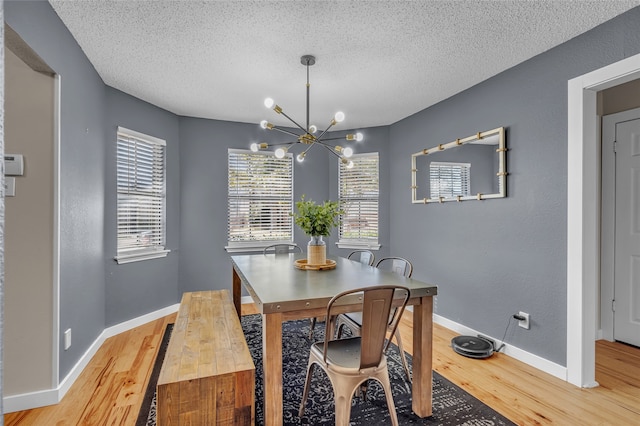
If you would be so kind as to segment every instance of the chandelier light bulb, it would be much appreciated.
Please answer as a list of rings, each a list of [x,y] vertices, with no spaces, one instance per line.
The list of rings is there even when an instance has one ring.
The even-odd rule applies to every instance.
[[[354,167],[354,165],[353,161],[346,159],[348,158],[342,157],[341,156],[341,161],[346,167],[346,168],[350,169]]]
[[[284,158],[285,154],[288,151],[284,148],[277,148],[275,151],[275,157],[279,159],[280,159]]]
[[[296,157],[297,162],[303,162],[308,151],[314,144],[318,143],[338,157],[341,163],[341,167],[354,168],[354,162],[349,160],[354,154],[354,148],[335,145],[327,142],[342,139],[342,137],[324,137],[332,127],[345,120],[345,112],[337,111],[331,119],[328,126],[325,130],[318,129],[317,125],[311,125],[309,118],[309,96],[310,92],[309,73],[309,67],[315,64],[317,59],[312,55],[303,55],[300,59],[300,63],[306,67],[307,80],[306,89],[306,127],[290,118],[272,97],[266,97],[263,102],[265,107],[281,115],[294,125],[292,129],[278,126],[267,120],[260,121],[260,128],[267,130],[275,130],[294,137],[295,141],[271,144],[264,142],[256,142],[250,143],[250,151],[255,153],[272,148],[272,155],[281,160],[289,155]],[[359,142],[364,139],[362,133],[350,133],[343,136],[347,143],[354,146],[353,142]],[[288,151],[295,144],[302,144],[306,145],[298,154]]]

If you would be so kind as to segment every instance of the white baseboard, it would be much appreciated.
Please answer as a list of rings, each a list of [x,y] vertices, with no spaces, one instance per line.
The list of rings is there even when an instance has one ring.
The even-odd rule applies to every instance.
[[[58,389],[49,389],[45,390],[4,397],[3,400],[3,407],[4,413],[9,413],[37,408],[46,406],[56,404],[60,401]]]
[[[511,357],[562,380],[567,381],[567,371],[566,367],[560,365],[523,350],[515,346],[505,343],[505,346],[501,352]],[[477,331],[461,324],[455,322],[436,314],[433,314],[433,322],[463,335],[477,336],[479,334],[483,335],[492,339],[499,345],[503,343],[499,339]]]
[[[44,390],[17,395],[7,396],[3,398],[3,408],[5,413],[27,410],[55,404],[60,402],[107,338],[111,337],[144,324],[158,319],[178,311],[179,304],[175,304],[105,329],[96,339],[67,375],[61,382],[57,388]]]
[[[139,326],[166,316],[178,311],[180,304],[175,304],[150,313],[119,324],[108,328],[104,330],[103,334],[105,334],[105,339],[111,337]]]
[[[242,296],[241,299],[241,304],[250,304],[254,303],[252,297],[250,296]]]
[[[567,379],[567,368],[530,353],[510,344],[506,343],[501,352],[524,363],[560,379],[566,381]],[[492,337],[463,325],[450,320],[437,314],[433,314],[433,321],[438,324],[462,335],[471,335],[475,336],[481,334],[489,337],[500,344],[504,343],[498,338]],[[251,296],[243,296],[241,299],[242,304],[253,303]],[[408,306],[406,310],[413,311],[413,306]]]
[[[544,372],[552,375],[565,381],[567,380],[567,368],[530,353],[510,344],[506,343],[501,352],[507,355]],[[500,339],[479,332],[468,327],[450,320],[437,314],[433,314],[433,321],[438,324],[462,335],[471,335],[475,336],[481,334],[487,336],[502,345]],[[251,296],[243,296],[241,300],[242,304],[253,303]],[[406,309],[413,312],[413,306],[408,306]]]
[[[56,404],[63,398],[103,343],[108,338],[168,315],[178,311],[179,303],[105,329],[98,337],[63,380],[57,388],[22,394],[3,397],[3,407],[5,413],[26,410]],[[566,381],[567,377],[567,368],[506,343],[503,353],[542,371]],[[484,334],[438,315],[434,314],[433,319],[435,323],[464,335],[471,335]],[[253,303],[251,296],[242,296],[241,304]],[[500,343],[500,340],[491,336],[487,336]]]

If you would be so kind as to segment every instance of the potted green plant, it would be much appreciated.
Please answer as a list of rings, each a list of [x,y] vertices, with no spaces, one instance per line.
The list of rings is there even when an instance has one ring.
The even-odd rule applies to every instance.
[[[306,200],[304,194],[296,204],[297,212],[292,213],[296,224],[311,238],[308,244],[307,257],[307,265],[326,265],[326,244],[323,239],[324,236],[329,236],[332,229],[339,224],[339,216],[344,213],[339,207],[338,201],[326,201],[322,204],[318,204],[311,199]]]

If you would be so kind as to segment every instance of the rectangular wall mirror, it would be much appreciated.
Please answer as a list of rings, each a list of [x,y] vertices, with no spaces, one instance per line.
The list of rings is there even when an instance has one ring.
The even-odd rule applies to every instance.
[[[482,132],[447,143],[437,145],[419,152],[412,154],[412,203],[416,204],[439,203],[451,201],[480,200],[495,198],[502,198],[506,196],[506,171],[505,156],[506,149],[504,127]]]

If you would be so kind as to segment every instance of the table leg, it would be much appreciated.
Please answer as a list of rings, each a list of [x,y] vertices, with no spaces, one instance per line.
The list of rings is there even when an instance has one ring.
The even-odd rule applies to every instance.
[[[269,426],[282,425],[283,417],[282,369],[282,325],[283,317],[281,313],[272,313],[270,314],[263,314],[263,363],[264,385],[264,408],[265,426]]]
[[[433,303],[432,296],[421,297],[421,304],[414,306],[413,315],[413,347],[414,351],[413,358],[412,404],[413,411],[420,417],[427,417],[432,415],[432,350],[433,328],[432,320],[433,314]]]
[[[233,301],[237,314],[240,319],[241,316],[241,301],[242,283],[241,279],[237,273],[235,267],[233,267],[233,274],[232,295]]]

